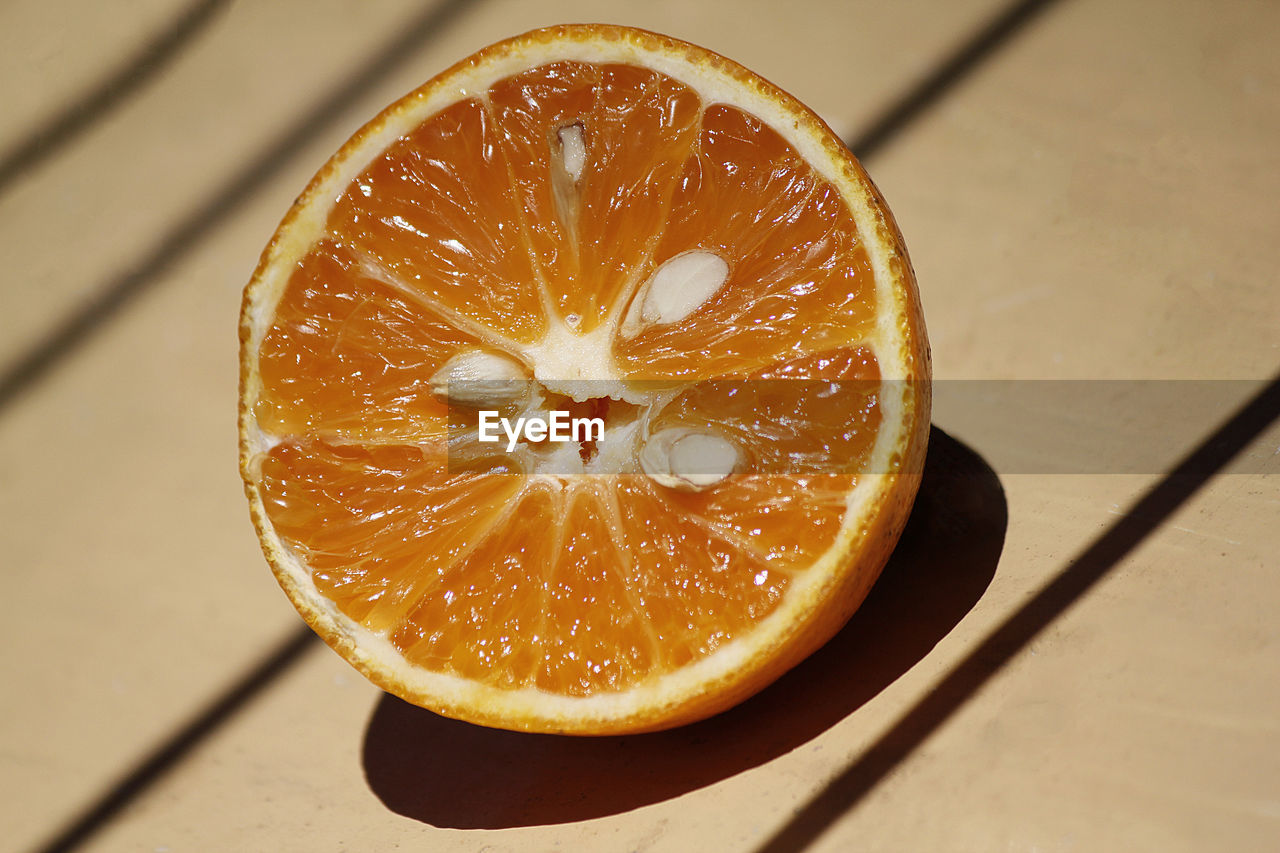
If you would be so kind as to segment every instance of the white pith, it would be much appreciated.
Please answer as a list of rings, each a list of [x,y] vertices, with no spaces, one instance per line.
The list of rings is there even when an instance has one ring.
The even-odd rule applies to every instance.
[[[560,129],[557,133],[558,140],[560,144],[560,154],[565,171],[575,182],[580,180],[586,163],[587,153],[581,126],[574,124]]]
[[[879,225],[865,186],[837,168],[828,151],[788,104],[746,85],[717,67],[689,62],[679,55],[620,39],[585,39],[548,46],[537,42],[516,45],[454,73],[449,86],[432,86],[381,118],[341,155],[345,159],[312,188],[267,256],[247,297],[248,334],[243,344],[248,366],[243,394],[242,422],[246,455],[257,455],[282,439],[262,432],[252,416],[261,387],[255,359],[291,270],[325,232],[325,218],[345,187],[390,143],[459,98],[474,97],[505,76],[554,60],[640,64],[669,76],[699,92],[705,105],[722,102],[758,117],[788,141],[822,178],[840,191],[855,220],[875,276],[877,301],[882,308],[877,326],[860,342],[874,352],[884,379],[911,378],[901,356],[901,337],[906,318],[899,315],[889,254],[875,234]],[[573,698],[532,688],[500,689],[455,676],[415,667],[384,637],[351,620],[315,590],[308,567],[272,532],[259,492],[251,484],[250,499],[262,530],[270,537],[265,546],[282,579],[310,609],[309,618],[352,642],[342,652],[365,671],[378,673],[445,708],[484,705],[494,716],[620,720],[659,702],[669,706],[728,678],[761,648],[770,648],[795,626],[797,614],[812,606],[832,582],[833,571],[860,531],[859,523],[885,488],[886,474],[864,474],[847,497],[844,523],[834,543],[812,567],[794,578],[781,603],[746,637],[729,642],[710,655],[654,681],[620,692]],[[630,388],[612,362],[611,343],[622,317],[582,335],[550,316],[547,336],[518,353],[545,389],[578,400],[601,393],[599,384],[584,392],[580,379],[604,384],[615,398],[650,404],[654,399]],[[879,401],[882,425],[866,467],[871,471],[892,471],[911,405],[908,382],[888,382]],[[622,444],[600,450],[601,461],[636,444],[641,429],[619,434]],[[565,153],[566,170],[572,173],[569,150]]]

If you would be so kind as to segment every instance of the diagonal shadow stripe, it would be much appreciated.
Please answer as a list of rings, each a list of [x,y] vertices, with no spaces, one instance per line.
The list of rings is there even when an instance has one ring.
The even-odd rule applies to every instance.
[[[205,709],[154,749],[96,801],[90,805],[53,838],[37,849],[36,853],[67,853],[85,842],[122,809],[145,792],[195,747],[240,711],[280,675],[297,663],[309,649],[319,647],[318,637],[306,626],[302,626]]]
[[[39,166],[112,111],[131,95],[153,79],[222,11],[229,7],[229,0],[199,0],[163,32],[156,36],[103,81],[44,123],[0,157],[0,195],[19,176]]]
[[[997,627],[949,672],[936,688],[924,696],[854,762],[761,846],[754,853],[801,853],[872,790],[1025,647],[1109,573],[1148,536],[1271,425],[1280,420],[1280,373],[1270,383],[1204,440],[1148,491],[1117,521],[1072,560],[1050,583]]]
[[[392,71],[408,59],[470,3],[466,0],[442,0],[405,25],[389,43],[378,48],[363,66],[267,146],[220,189],[166,233],[132,268],[122,271],[93,290],[94,295],[50,332],[47,337],[0,374],[0,412],[148,288],[154,285],[165,271],[203,241],[210,231],[242,207],[262,185],[285,166],[296,151],[340,118],[341,113],[355,104]]]
[[[893,140],[912,122],[949,93],[971,73],[990,59],[997,50],[1017,35],[1041,13],[1058,0],[1023,0],[1012,5],[970,37],[903,96],[899,98],[867,128],[845,143],[860,160],[872,157]]]

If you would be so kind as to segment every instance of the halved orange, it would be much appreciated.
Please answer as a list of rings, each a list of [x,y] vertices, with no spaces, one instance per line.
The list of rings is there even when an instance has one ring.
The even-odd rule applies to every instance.
[[[794,98],[722,56],[674,39],[628,28],[582,24],[535,31],[479,51],[391,106],[359,132],[323,167],[281,223],[245,292],[241,323],[241,468],[258,534],[278,581],[310,625],[348,661],[384,689],[442,714],[510,729],[590,734],[653,730],[709,716],[761,689],[832,636],[861,602],[900,534],[919,479],[929,420],[928,350],[913,274],[891,213],[863,170],[828,127]],[[556,409],[601,419],[607,435],[565,444],[521,439],[515,448],[460,439],[449,414],[487,409],[514,417]],[[818,410],[788,403],[785,382],[860,382]],[[835,446],[856,468],[786,467],[810,450]],[[757,383],[725,390],[718,381]]]

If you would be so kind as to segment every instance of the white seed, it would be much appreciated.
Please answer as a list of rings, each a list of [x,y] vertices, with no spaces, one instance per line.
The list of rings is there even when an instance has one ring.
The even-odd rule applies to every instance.
[[[729,272],[728,264],[716,254],[699,249],[678,255],[668,260],[655,271],[644,287],[640,319],[647,324],[669,324],[683,320],[714,296],[727,280]]]
[[[587,154],[582,127],[576,123],[559,129],[557,134],[560,145],[560,152],[564,168],[575,183],[580,179],[585,167]]]
[[[724,437],[704,432],[698,432],[684,428],[672,428],[650,435],[641,451],[639,459],[642,470],[659,484],[671,488],[686,491],[699,491],[715,485],[727,478],[738,465],[740,458],[739,450]]]
[[[522,365],[511,357],[477,349],[460,351],[445,362],[430,379],[431,392],[438,397],[447,399],[450,403],[471,406],[502,406],[514,402],[524,396],[529,388],[529,375]]]

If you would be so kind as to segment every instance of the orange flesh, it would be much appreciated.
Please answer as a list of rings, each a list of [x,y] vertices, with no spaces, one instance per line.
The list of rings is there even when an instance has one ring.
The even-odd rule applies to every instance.
[[[615,370],[627,379],[751,378],[749,393],[729,394],[714,382],[692,386],[651,419],[653,424],[712,425],[738,445],[757,471],[779,472],[817,448],[856,462],[868,454],[879,424],[876,359],[861,343],[875,314],[873,274],[844,201],[777,134],[752,116],[722,104],[705,105],[693,91],[668,77],[634,66],[561,62],[529,70],[442,111],[390,146],[346,190],[328,217],[326,237],[297,265],[258,353],[262,388],[255,411],[260,427],[280,441],[257,461],[266,511],[278,535],[312,570],[317,590],[351,618],[386,636],[415,665],[499,686],[580,695],[628,689],[706,655],[771,613],[793,580],[830,546],[841,525],[852,473],[767,473],[735,476],[702,493],[669,490],[640,473],[532,477],[492,457],[469,469],[446,464],[447,407],[429,391],[432,374],[459,349],[481,346],[517,354],[559,324],[580,333],[616,324],[639,285],[664,261],[691,248],[714,252],[730,265],[728,282],[688,319],[610,341]],[[790,379],[867,381],[871,390],[808,409],[775,384]],[[589,156],[576,184],[560,165],[558,130],[580,126]]]

